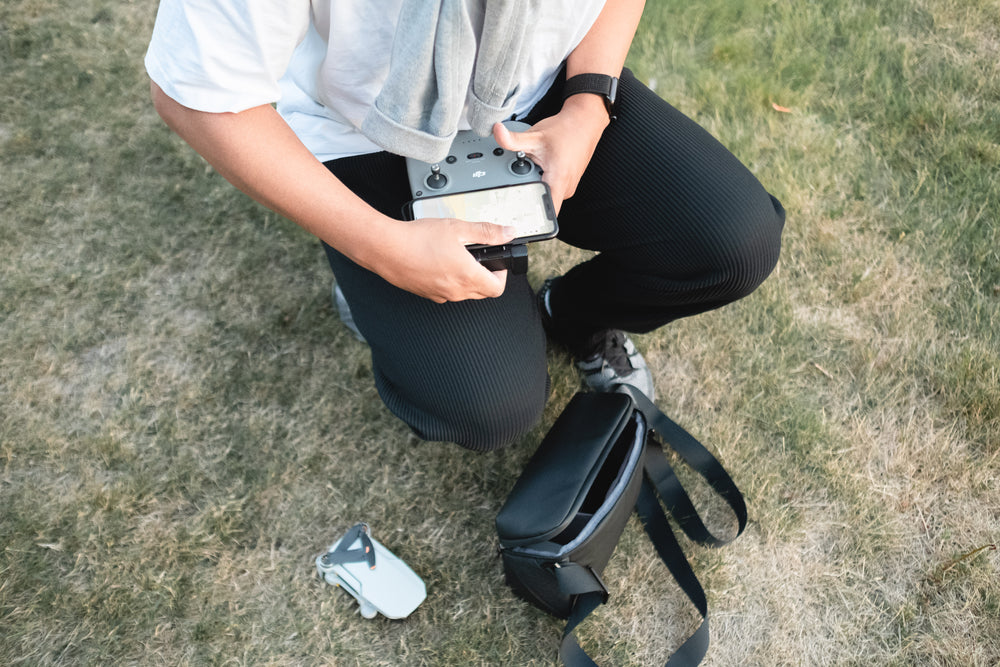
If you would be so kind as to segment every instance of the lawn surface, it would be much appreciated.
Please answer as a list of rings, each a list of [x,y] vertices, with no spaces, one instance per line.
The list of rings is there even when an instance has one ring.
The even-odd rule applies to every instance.
[[[504,585],[492,520],[523,465],[580,382],[565,356],[550,353],[553,396],[538,429],[502,452],[475,455],[448,444],[419,443],[382,405],[373,388],[367,349],[339,323],[329,301],[330,275],[318,243],[294,225],[248,201],[167,130],[151,108],[142,61],[156,2],[13,0],[0,5],[0,665],[553,665],[561,624],[514,598]],[[636,338],[654,372],[662,408],[716,450],[746,495],[752,519],[745,535],[722,551],[685,546],[708,592],[713,635],[706,665],[1000,665],[1000,425],[1000,3],[996,0],[703,0],[651,0],[628,62],[639,77],[727,144],[784,204],[788,213],[781,263],[762,289],[738,304]],[[601,664],[660,665],[697,622],[633,519],[605,575],[613,598],[579,634]],[[406,622],[361,619],[352,598],[317,579],[312,559],[360,518],[427,581],[428,599]],[[533,284],[579,260],[580,253],[554,242],[532,251]]]

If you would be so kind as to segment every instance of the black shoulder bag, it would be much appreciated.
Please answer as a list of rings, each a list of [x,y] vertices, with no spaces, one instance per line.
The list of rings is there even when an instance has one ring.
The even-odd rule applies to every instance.
[[[689,433],[666,416],[643,395],[622,385],[617,393],[579,393],[574,396],[533,455],[496,518],[506,582],[517,595],[550,614],[567,620],[559,653],[566,667],[597,666],[574,638],[575,627],[610,596],[600,577],[634,509],[659,555],[703,619],[699,627],[668,660],[667,666],[697,665],[705,655],[709,641],[706,597],[670,526],[660,500],[690,539],[705,545],[720,546],[736,538],[718,539],[707,529],[665,457],[660,441],[668,445],[726,501],[738,520],[737,537],[746,526],[747,514],[743,496],[716,458]]]

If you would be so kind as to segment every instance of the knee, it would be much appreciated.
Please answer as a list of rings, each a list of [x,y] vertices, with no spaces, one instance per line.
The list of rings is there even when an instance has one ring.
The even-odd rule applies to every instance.
[[[786,214],[779,201],[768,194],[765,202],[754,208],[741,210],[740,215],[730,217],[734,222],[707,238],[700,251],[705,260],[704,269],[718,300],[724,302],[735,301],[752,293],[771,274],[780,256],[781,235]]]
[[[376,385],[384,402],[391,412],[404,421],[419,438],[434,442],[453,442],[467,449],[483,452],[497,450],[513,442],[528,432],[540,421],[549,391],[548,375],[543,366],[541,375],[537,377],[506,377],[493,382],[485,382],[478,378],[460,387],[452,387],[445,398],[440,393],[431,401],[422,400],[426,397],[404,397],[384,377],[376,372]]]
[[[540,421],[548,393],[547,379],[543,391],[511,392],[500,399],[494,394],[466,397],[451,410],[445,421],[446,427],[450,432],[450,437],[445,438],[467,449],[483,452],[501,449],[529,432]]]
[[[784,210],[779,201],[769,195],[769,206],[747,216],[741,234],[733,235],[730,253],[731,269],[728,276],[728,281],[734,298],[741,298],[750,294],[771,274],[779,259],[781,239],[785,216]]]

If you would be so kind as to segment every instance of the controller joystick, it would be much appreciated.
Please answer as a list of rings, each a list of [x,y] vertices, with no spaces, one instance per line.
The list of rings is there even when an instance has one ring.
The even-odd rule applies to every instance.
[[[510,168],[513,173],[519,175],[529,174],[533,166],[531,162],[527,160],[524,151],[517,151],[516,155],[517,159],[510,165]]]
[[[446,158],[438,162],[426,162],[406,157],[406,170],[411,192],[414,198],[436,197],[446,193],[453,194],[528,183],[541,180],[542,171],[523,151],[515,157],[515,151],[507,151],[497,144],[492,134],[482,137],[470,129],[457,132]],[[522,121],[504,121],[505,127],[516,132],[528,131],[531,126]]]
[[[440,173],[440,167],[437,163],[431,166],[431,175],[426,178],[426,183],[427,187],[434,190],[438,190],[444,188],[448,182],[448,178],[444,175]]]

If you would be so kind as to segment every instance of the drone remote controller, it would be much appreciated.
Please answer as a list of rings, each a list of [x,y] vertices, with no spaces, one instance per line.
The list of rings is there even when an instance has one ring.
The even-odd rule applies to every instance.
[[[508,151],[498,146],[492,135],[481,137],[471,130],[457,132],[448,155],[442,162],[431,164],[407,157],[406,163],[411,193],[415,199],[424,197],[486,189],[541,180],[542,170],[522,153]],[[507,121],[503,124],[512,131],[518,132],[530,129],[530,125],[517,121]]]
[[[499,146],[492,136],[482,137],[471,131],[460,131],[456,136],[445,160],[432,164],[409,158],[405,161],[413,200],[404,207],[404,216],[408,219],[435,217],[448,217],[506,225],[517,229],[517,235],[510,243],[500,246],[469,246],[469,250],[480,264],[493,271],[507,269],[516,274],[527,273],[527,243],[554,237],[558,230],[555,211],[548,187],[542,180],[542,170],[522,152],[509,151]],[[511,131],[525,131],[532,126],[518,121],[508,121],[503,124]]]

